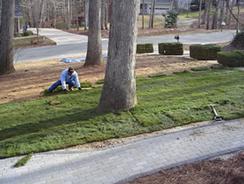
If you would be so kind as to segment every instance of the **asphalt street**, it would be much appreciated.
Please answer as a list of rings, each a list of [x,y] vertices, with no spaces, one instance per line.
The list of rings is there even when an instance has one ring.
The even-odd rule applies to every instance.
[[[46,36],[50,39],[54,40],[58,44],[54,46],[49,46],[30,48],[23,48],[15,50],[15,63],[18,63],[30,61],[39,61],[51,59],[61,59],[67,57],[76,57],[84,60],[87,48],[87,40],[88,40],[87,36],[69,33],[60,30],[54,29],[47,29],[45,28],[40,30],[40,34]],[[192,34],[192,33],[180,35],[180,41],[184,44],[199,44],[222,43],[227,42],[232,40],[235,34],[235,31],[231,30],[220,32],[202,33],[198,33]],[[167,35],[155,36],[148,36],[138,37],[137,42],[140,43],[153,43],[157,53],[157,44],[161,42],[175,42],[173,33]],[[108,39],[102,39],[102,46],[104,57],[107,53]]]

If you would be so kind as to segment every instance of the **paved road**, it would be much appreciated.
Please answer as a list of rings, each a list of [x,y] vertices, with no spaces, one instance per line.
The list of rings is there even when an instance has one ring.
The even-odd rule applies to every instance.
[[[163,168],[167,168],[179,165],[185,163],[191,162],[221,155],[244,149],[244,119],[208,124],[203,122],[197,126],[178,129],[167,133],[163,132],[155,136],[149,138],[143,139],[142,138],[124,145],[117,146],[98,151],[82,151],[78,149],[70,149],[44,153],[35,154],[25,167],[15,169],[10,167],[19,159],[15,158],[0,160],[0,183],[7,184],[84,184],[112,184],[138,175],[142,173],[149,173]]]
[[[27,61],[37,61],[51,59],[56,58],[60,59],[66,57],[72,57],[72,56],[84,58],[86,53],[87,47],[87,37],[85,36],[73,34],[54,29],[41,29],[41,34],[44,35],[57,42],[57,46],[48,46],[44,47],[32,48],[20,49],[16,50],[15,59],[16,63]],[[181,42],[185,44],[189,44],[202,43],[206,44],[209,43],[219,43],[226,42],[232,40],[234,35],[235,31],[226,31],[222,32],[207,33],[189,34],[185,34],[181,35]],[[157,52],[157,44],[160,42],[170,42],[174,41],[174,35],[169,34],[171,35],[156,36],[138,37],[138,43],[153,43]],[[103,53],[105,56],[107,52],[108,42],[107,38],[102,40]]]

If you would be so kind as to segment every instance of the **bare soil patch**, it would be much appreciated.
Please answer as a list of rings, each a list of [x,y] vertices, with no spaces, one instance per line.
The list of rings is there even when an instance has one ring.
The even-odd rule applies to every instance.
[[[159,172],[151,175],[139,178],[127,184],[244,184],[244,151],[235,156],[227,159],[219,159],[203,161],[198,163],[183,165],[185,166],[177,167],[172,169],[159,171]]]
[[[58,79],[61,71],[71,65],[76,69],[82,82],[87,81],[94,83],[98,80],[103,79],[105,69],[105,65],[87,68],[84,68],[81,63],[69,64],[62,63],[57,60],[48,60],[50,61],[34,62],[30,62],[22,64],[15,64],[16,72],[11,74],[5,75],[0,76],[0,104],[5,103],[12,101],[16,101],[40,97],[43,95],[43,91],[50,85]],[[213,65],[208,62],[204,61],[198,61],[188,58],[171,56],[171,57],[155,55],[141,55],[137,57],[137,61],[136,70],[137,76],[144,76],[153,74],[158,73],[168,74],[181,71],[189,70],[192,68],[209,66]]]

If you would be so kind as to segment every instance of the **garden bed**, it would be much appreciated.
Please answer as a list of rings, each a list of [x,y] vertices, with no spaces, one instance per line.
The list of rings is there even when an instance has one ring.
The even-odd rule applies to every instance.
[[[32,35],[30,36],[18,37],[14,38],[14,48],[18,48],[33,47],[46,46],[51,45],[55,45],[57,44],[53,41],[44,36],[39,36],[37,37],[36,35]]]
[[[139,178],[127,184],[244,184],[244,152],[241,153],[227,159],[221,159],[209,160],[197,163],[184,165],[184,166],[174,168],[167,170],[163,170],[154,174]]]

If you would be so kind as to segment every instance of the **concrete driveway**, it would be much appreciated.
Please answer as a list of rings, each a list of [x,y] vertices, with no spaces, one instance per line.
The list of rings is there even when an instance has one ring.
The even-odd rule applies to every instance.
[[[87,36],[74,34],[55,29],[40,29],[40,34],[46,36],[51,39],[56,41],[57,45],[53,46],[49,46],[34,48],[29,48],[17,49],[15,52],[15,63],[19,63],[29,61],[38,61],[50,59],[61,59],[65,57],[80,57],[83,59],[85,58],[87,47]],[[227,42],[232,40],[235,34],[235,30],[227,30],[229,31],[207,33],[185,34],[180,35],[180,41],[185,44],[196,44],[200,43],[203,44],[216,43],[220,43]],[[175,42],[173,33],[168,35],[154,36],[150,36],[138,37],[137,42],[140,43],[153,43],[156,51],[157,51],[157,44],[161,42]],[[108,39],[103,39],[102,42],[103,54],[106,55],[108,46]]]
[[[45,36],[54,41],[58,44],[56,45],[66,45],[75,44],[86,43],[88,41],[88,37],[84,35],[81,35],[69,33],[61,30],[49,28],[41,28],[39,34]],[[32,28],[30,30],[34,32],[32,33],[36,33],[36,29]]]

